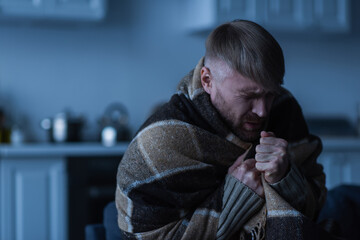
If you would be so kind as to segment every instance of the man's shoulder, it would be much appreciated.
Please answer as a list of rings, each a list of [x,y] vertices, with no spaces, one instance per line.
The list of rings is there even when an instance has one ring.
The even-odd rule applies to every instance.
[[[143,124],[139,129],[138,132],[142,131],[145,128],[153,124],[158,122],[162,122],[171,120],[179,122],[182,122],[208,130],[210,130],[211,127],[207,124],[199,113],[194,104],[184,93],[179,92],[173,95],[170,100],[161,106],[152,114],[150,116]]]
[[[189,122],[190,118],[187,113],[186,108],[181,98],[178,94],[174,94],[169,101],[157,107],[155,111],[152,112],[152,113],[146,120],[139,129],[138,132],[142,131],[142,130],[150,125],[151,125],[158,122],[162,122],[170,120],[176,120],[184,122]]]

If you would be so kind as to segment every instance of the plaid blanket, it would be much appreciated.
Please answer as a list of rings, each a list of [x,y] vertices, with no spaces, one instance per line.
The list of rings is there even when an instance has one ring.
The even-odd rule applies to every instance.
[[[145,122],[132,141],[119,165],[117,178],[116,201],[118,212],[118,224],[126,239],[215,239],[222,206],[222,200],[224,189],[224,179],[228,169],[235,160],[249,148],[254,148],[255,143],[243,142],[230,131],[210,102],[208,94],[203,91],[200,80],[200,70],[203,65],[202,58],[196,68],[183,78],[178,87],[179,92],[166,104]],[[321,166],[316,164],[316,158],[322,149],[320,139],[309,135],[301,110],[292,96],[286,90],[275,100],[267,127],[279,137],[284,138],[290,142],[291,160],[304,174],[304,178],[309,179],[309,186],[314,192],[313,198],[300,210],[309,217],[314,217],[325,197],[324,176]],[[240,232],[236,234],[237,238],[260,238],[273,235],[287,225],[278,226],[275,217],[283,220],[287,217],[304,216],[295,209],[287,210],[291,206],[269,186],[265,183],[266,203],[264,208],[244,225]],[[296,234],[302,231],[296,221],[291,223]],[[248,155],[254,155],[251,150]]]

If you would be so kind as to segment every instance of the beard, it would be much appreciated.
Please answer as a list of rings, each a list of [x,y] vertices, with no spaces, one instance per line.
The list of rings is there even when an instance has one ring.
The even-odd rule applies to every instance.
[[[246,142],[253,142],[257,141],[260,137],[260,132],[264,129],[265,123],[265,119],[261,118],[256,115],[251,113],[249,114],[244,115],[242,120],[237,124],[235,124],[233,119],[235,119],[233,115],[232,117],[230,112],[227,117],[224,118],[224,119],[226,123],[234,134],[240,138],[242,140]],[[255,124],[256,125],[252,127],[248,127],[249,123]]]
[[[226,124],[234,134],[238,137],[243,141],[248,142],[253,142],[257,141],[260,137],[260,132],[264,129],[267,118],[262,118],[251,112],[247,113],[239,118],[232,110],[231,107],[227,105],[222,95],[218,93],[215,96],[214,101],[212,102],[214,106],[220,114]]]

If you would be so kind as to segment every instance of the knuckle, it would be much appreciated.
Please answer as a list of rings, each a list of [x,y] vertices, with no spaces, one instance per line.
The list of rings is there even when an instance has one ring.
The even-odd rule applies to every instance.
[[[255,179],[256,175],[254,171],[250,171],[248,175],[250,179]]]
[[[262,171],[266,170],[264,166],[262,164],[258,163],[257,162],[256,166],[255,166],[258,171]]]
[[[260,144],[256,146],[255,151],[260,151],[261,149],[261,145]]]
[[[274,161],[270,163],[270,170],[274,171],[275,169],[275,172],[278,167],[278,163],[277,165],[276,161]]]
[[[236,169],[235,171],[231,173],[232,175],[233,176],[239,180],[241,180],[243,176],[243,174]]]
[[[247,165],[246,164],[242,164],[238,166],[237,169],[237,170],[241,172],[245,172],[247,169]]]
[[[253,168],[254,164],[255,166],[256,160],[254,159],[249,159],[245,161],[244,165],[245,165],[247,170]]]

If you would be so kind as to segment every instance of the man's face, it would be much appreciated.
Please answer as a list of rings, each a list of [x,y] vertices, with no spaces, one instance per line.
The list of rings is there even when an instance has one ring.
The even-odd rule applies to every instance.
[[[244,141],[249,142],[254,141],[260,137],[260,133],[264,128],[265,123],[274,98],[273,94],[265,90],[258,84],[242,75],[236,71],[230,68],[226,65],[227,68],[214,70],[215,75],[211,73],[213,69],[209,69],[209,79],[210,83],[207,88],[203,82],[204,90],[210,94],[211,102],[223,118],[234,134]],[[206,69],[204,72],[202,68],[202,83],[203,81],[203,74],[206,75]],[[216,66],[219,67],[218,63]]]

